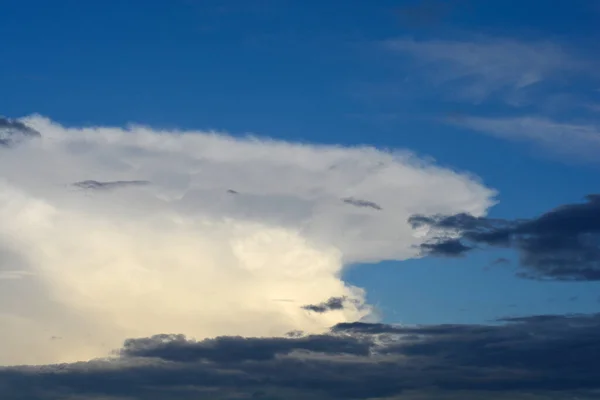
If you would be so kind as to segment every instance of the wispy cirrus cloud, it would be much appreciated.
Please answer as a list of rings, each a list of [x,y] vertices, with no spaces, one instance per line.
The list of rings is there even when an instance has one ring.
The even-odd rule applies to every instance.
[[[445,123],[449,123],[503,139],[531,142],[565,156],[574,155],[581,158],[597,159],[600,140],[600,126],[598,122],[598,88],[600,81],[600,59],[594,51],[589,51],[566,41],[532,40],[483,36],[474,36],[463,40],[426,39],[418,40],[407,38],[393,39],[385,42],[386,51],[408,58],[409,62],[404,71],[409,72],[412,92],[419,89],[418,97],[434,97],[443,99],[444,104],[461,109],[463,116],[444,119]],[[483,103],[494,108],[485,110],[494,113],[493,117],[477,116],[478,108]],[[515,109],[520,109],[521,115],[515,116]]]
[[[554,152],[566,156],[585,156],[590,160],[596,161],[600,146],[600,124],[592,123],[559,122],[548,118],[536,116],[506,117],[493,118],[470,116],[462,116],[456,118],[448,119],[449,123],[464,127],[477,132],[504,139],[534,143]]]
[[[449,91],[465,99],[479,102],[493,95],[506,95],[554,78],[563,80],[565,75],[592,70],[588,62],[573,55],[562,46],[548,41],[529,42],[512,39],[484,37],[471,40],[418,40],[404,38],[385,41],[386,47],[391,51],[412,57],[418,67],[416,74],[424,74],[427,81],[437,85],[450,84]]]

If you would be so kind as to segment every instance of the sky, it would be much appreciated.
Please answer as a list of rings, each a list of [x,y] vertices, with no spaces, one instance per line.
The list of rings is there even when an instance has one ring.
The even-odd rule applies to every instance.
[[[0,320],[0,393],[13,398],[102,400],[215,398],[312,399],[599,398],[600,357],[600,192],[597,187],[600,149],[600,6],[595,0],[573,0],[568,2],[451,0],[445,1],[182,0],[74,1],[2,1],[0,76],[0,168]]]

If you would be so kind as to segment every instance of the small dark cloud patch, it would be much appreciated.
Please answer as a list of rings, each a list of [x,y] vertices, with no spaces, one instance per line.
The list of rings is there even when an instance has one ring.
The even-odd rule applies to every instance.
[[[107,181],[103,182],[94,180],[86,180],[82,181],[73,183],[73,186],[83,189],[92,190],[112,190],[120,188],[136,186],[143,186],[151,184],[149,181],[138,180],[126,181]]]
[[[492,262],[492,265],[506,265],[510,264],[510,260],[509,260],[506,258],[500,257],[502,258],[498,258]]]
[[[0,368],[0,398],[49,400],[62,398],[103,399],[220,400],[253,398],[338,400],[383,398],[390,399],[536,399],[596,399],[600,388],[600,314],[586,315],[545,315],[505,318],[492,325],[439,325],[403,326],[354,322],[335,325],[329,334],[263,338],[225,337],[195,341],[180,335],[163,335],[127,340],[117,358],[59,365]]]
[[[518,276],[530,279],[576,281],[600,281],[600,195],[593,194],[586,197],[586,202],[581,203],[567,204],[547,212],[536,218],[516,220],[496,219],[472,216],[467,214],[426,216],[422,215],[415,215],[408,219],[413,227],[429,226],[439,233],[434,239],[421,245],[422,252],[428,255],[454,257],[462,256],[478,248],[492,247],[516,249],[520,256],[520,265],[525,268],[518,272]]]
[[[332,297],[325,302],[317,304],[313,304],[307,305],[302,306],[303,309],[317,313],[325,313],[331,311],[344,309],[346,298],[344,297]]]
[[[352,197],[348,197],[348,198],[341,199],[344,203],[363,208],[371,208],[380,211],[382,210],[382,207],[377,204],[377,203],[370,201],[358,199]]]
[[[403,328],[400,327],[396,327],[393,325],[378,323],[350,322],[352,323],[340,323],[331,328],[332,333],[352,333],[371,334],[375,334],[394,333]]]
[[[239,194],[239,192],[235,190],[231,189],[228,189],[227,192],[229,194]]]
[[[501,266],[508,266],[512,263],[511,262],[510,260],[506,258],[501,257],[492,261],[488,266],[484,267],[484,271],[489,271],[496,267]]]
[[[436,256],[457,257],[461,257],[465,255],[468,251],[472,250],[472,247],[467,246],[459,239],[446,239],[446,240],[434,243],[423,243],[420,247],[429,255]]]
[[[0,116],[0,147],[12,147],[28,139],[41,137],[41,134],[36,130],[26,125],[20,121],[6,118]]]

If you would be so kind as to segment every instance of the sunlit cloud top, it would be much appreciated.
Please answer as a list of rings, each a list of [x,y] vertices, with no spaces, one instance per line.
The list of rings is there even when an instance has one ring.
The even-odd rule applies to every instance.
[[[37,115],[20,121],[41,135],[29,135],[1,148],[0,232],[1,338],[10,350],[0,356],[0,363],[69,361],[105,355],[126,338],[173,332],[201,338],[217,335],[281,335],[292,330],[319,332],[336,323],[369,318],[371,308],[364,302],[364,290],[346,285],[340,278],[344,264],[390,259],[400,260],[417,256],[422,237],[414,233],[407,221],[409,215],[465,212],[481,216],[493,202],[494,193],[472,176],[436,166],[406,151],[386,151],[369,147],[340,147],[291,143],[256,137],[235,137],[216,132],[183,132],[159,131],[144,126],[67,128]],[[321,313],[311,313],[302,306],[322,303],[332,297],[348,299],[344,306]],[[21,125],[14,123],[4,130],[5,136],[19,135]]]

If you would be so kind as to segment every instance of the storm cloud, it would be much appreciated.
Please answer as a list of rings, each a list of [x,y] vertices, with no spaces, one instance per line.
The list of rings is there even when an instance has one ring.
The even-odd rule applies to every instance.
[[[598,360],[600,356],[600,315],[545,315],[503,319],[492,325],[448,325],[406,326],[360,323],[345,323],[334,326],[329,334],[300,336],[291,338],[270,337],[262,338],[224,337],[195,341],[180,335],[159,335],[127,341],[117,357],[72,364],[5,368],[0,371],[0,394],[12,399],[29,395],[37,399],[70,398],[68,397],[119,399],[215,399],[238,398],[298,399],[309,398],[327,400],[383,398],[388,399],[420,399],[424,398],[463,399],[489,398],[494,399],[525,398],[530,399],[597,398],[600,379]]]
[[[474,250],[491,247],[515,249],[520,254],[520,263],[523,268],[518,274],[523,277],[533,279],[546,279],[576,281],[600,281],[600,195],[591,194],[586,197],[585,202],[562,205],[535,218],[515,220],[495,219],[464,214],[427,216],[423,215],[414,215],[408,220],[414,228],[429,228],[431,233],[429,242],[420,245],[422,252],[427,255],[456,257],[464,255]]]
[[[402,260],[420,256],[414,246],[424,241],[406,222],[412,212],[456,213],[461,212],[482,216],[493,203],[495,193],[472,177],[426,162],[404,150],[384,151],[377,148],[310,145],[249,136],[234,136],[219,132],[159,130],[141,126],[117,127],[65,127],[39,115],[2,123],[12,132],[38,132],[37,140],[25,140],[1,153],[0,162],[0,298],[0,364],[38,364],[81,361],[106,356],[127,338],[150,337],[159,333],[174,332],[196,340],[227,336],[260,337],[284,336],[290,330],[322,335],[333,324],[372,318],[372,307],[367,303],[364,290],[342,281],[344,267],[351,263]],[[342,309],[331,303],[327,312],[307,312],[301,305],[317,305],[329,298],[345,298]],[[381,210],[344,204],[342,198],[368,199],[380,206]],[[272,301],[292,298],[294,302]]]

